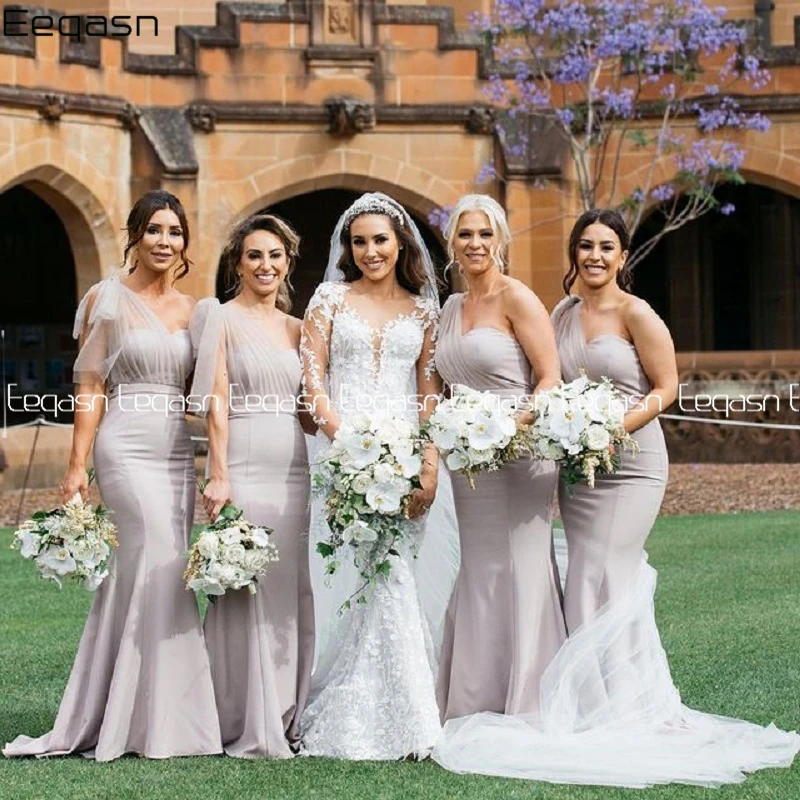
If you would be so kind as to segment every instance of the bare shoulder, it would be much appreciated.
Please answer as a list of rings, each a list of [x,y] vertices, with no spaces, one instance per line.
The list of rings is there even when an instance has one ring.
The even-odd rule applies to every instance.
[[[665,323],[650,305],[645,300],[631,294],[622,304],[621,313],[625,326],[634,337],[637,333],[656,334],[669,333]]]
[[[182,308],[191,312],[194,308],[198,301],[192,296],[181,292],[178,293],[177,301],[181,306]]]
[[[544,307],[539,298],[531,288],[521,281],[515,278],[506,277],[502,291],[505,305],[510,315],[516,312],[529,312],[533,309],[543,309]]]

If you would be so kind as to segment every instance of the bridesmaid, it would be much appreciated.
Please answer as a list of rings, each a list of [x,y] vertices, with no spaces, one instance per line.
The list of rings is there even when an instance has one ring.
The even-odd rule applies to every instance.
[[[599,476],[594,489],[582,484],[559,488],[559,500],[569,555],[565,595],[565,617],[570,634],[594,617],[601,607],[624,596],[638,572],[644,544],[658,513],[667,483],[668,464],[666,446],[657,415],[674,401],[679,383],[673,343],[667,327],[645,301],[630,294],[631,274],[626,265],[630,240],[623,218],[614,210],[595,210],[584,213],[574,226],[569,243],[570,269],[563,282],[566,294],[576,285],[581,297],[567,296],[553,313],[564,380],[573,380],[584,369],[591,380],[607,376],[630,401],[624,424],[639,444],[640,452],[635,458],[624,454],[622,468],[611,476]]]
[[[551,462],[520,461],[479,477],[474,491],[461,475],[453,474],[452,481],[461,542],[461,567],[448,612],[438,680],[438,700],[443,721],[484,711],[509,714],[538,712],[540,677],[566,636],[551,531],[551,507],[556,485],[556,470]],[[553,332],[544,306],[528,287],[505,274],[510,235],[504,210],[487,195],[467,195],[458,202],[445,229],[452,264],[457,262],[468,287],[466,293],[451,296],[444,307],[436,353],[436,367],[446,384],[463,384],[531,407],[531,394],[559,383],[559,368]],[[533,421],[531,410],[522,410],[518,416],[524,423]]]
[[[128,752],[151,758],[221,753],[221,742],[208,658],[204,645],[197,606],[182,580],[194,506],[194,455],[183,411],[185,383],[193,365],[187,325],[195,302],[175,288],[174,282],[187,274],[189,233],[184,211],[177,197],[164,191],[151,191],[138,200],[127,218],[126,276],[112,276],[91,288],[78,308],[74,333],[83,337],[75,368],[79,394],[94,397],[91,410],[76,411],[70,464],[61,487],[64,501],[78,492],[87,499],[86,461],[92,440],[99,491],[118,528],[119,546],[113,556],[109,576],[97,591],[53,730],[36,740],[22,735],[3,749],[6,756],[80,754],[108,762]]]
[[[212,400],[208,416],[210,480],[204,491],[204,506],[213,520],[229,498],[254,523],[272,527],[279,555],[253,597],[245,589],[225,595],[207,610],[205,628],[225,752],[240,758],[289,758],[297,741],[297,723],[306,701],[314,652],[314,616],[308,564],[309,472],[303,429],[312,434],[316,429],[307,414],[297,412],[302,369],[298,353],[301,322],[287,313],[290,307],[288,278],[298,254],[299,236],[281,219],[264,214],[247,218],[234,231],[223,253],[223,269],[234,298],[221,306],[214,298],[199,302],[192,324],[193,340],[198,351],[193,393]]]

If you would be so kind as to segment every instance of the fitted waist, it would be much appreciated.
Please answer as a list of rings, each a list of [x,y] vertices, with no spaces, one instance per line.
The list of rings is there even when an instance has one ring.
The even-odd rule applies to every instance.
[[[111,386],[109,390],[109,398],[112,399],[121,395],[150,394],[160,394],[172,396],[182,396],[184,393],[184,387],[180,386],[160,383],[125,383]]]

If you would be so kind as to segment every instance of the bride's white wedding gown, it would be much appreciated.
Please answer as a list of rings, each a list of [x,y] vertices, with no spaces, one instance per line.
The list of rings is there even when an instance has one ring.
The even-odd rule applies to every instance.
[[[441,476],[437,498],[424,524],[411,523],[420,539],[427,533],[416,561],[410,552],[395,558],[388,578],[378,582],[366,605],[357,604],[339,616],[338,608],[355,587],[356,571],[346,565],[327,584],[322,576],[322,559],[314,551],[315,543],[328,534],[320,501],[312,508],[311,562],[317,612],[318,658],[310,701],[301,721],[302,748],[306,754],[358,760],[390,760],[410,756],[424,757],[431,751],[441,731],[434,689],[434,647],[430,629],[437,638],[457,566],[457,533],[448,479]],[[302,349],[306,372],[314,389],[325,389],[341,421],[371,403],[386,405],[397,415],[418,423],[418,412],[411,399],[417,395],[417,363],[424,346],[435,339],[438,311],[434,302],[419,296],[412,312],[398,316],[376,330],[346,299],[350,284],[339,282],[321,283],[309,305],[306,320],[314,325],[313,335],[305,337]],[[432,590],[421,600],[418,584]],[[428,369],[433,370],[432,352],[423,357],[431,360]]]

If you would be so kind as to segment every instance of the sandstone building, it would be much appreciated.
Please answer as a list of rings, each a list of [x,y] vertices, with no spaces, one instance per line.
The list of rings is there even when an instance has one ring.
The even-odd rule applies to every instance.
[[[428,213],[475,189],[475,177],[484,162],[496,163],[502,179],[483,187],[504,203],[514,234],[511,273],[532,286],[550,308],[560,299],[566,239],[577,209],[571,167],[558,149],[541,148],[528,158],[513,158],[502,148],[485,92],[486,56],[467,22],[469,12],[487,9],[490,0],[286,0],[282,2],[215,2],[208,0],[50,0],[52,19],[79,14],[142,16],[139,37],[16,36],[20,26],[0,33],[0,263],[3,269],[0,324],[5,332],[5,379],[31,391],[68,391],[74,350],[69,327],[77,298],[93,283],[119,266],[123,220],[133,200],[145,190],[161,186],[179,195],[189,212],[195,267],[182,285],[199,298],[217,291],[217,263],[226,232],[242,216],[267,206],[291,220],[304,237],[304,254],[295,282],[299,312],[321,277],[328,240],[338,214],[361,190],[378,189],[397,197],[424,225]],[[800,372],[800,0],[734,0],[725,4],[730,17],[750,21],[751,46],[773,72],[772,83],[749,102],[771,116],[773,127],[767,134],[742,134],[747,186],[728,189],[739,210],[733,218],[707,217],[668,238],[642,267],[639,289],[665,317],[674,334],[684,379],[790,381]],[[753,457],[785,447],[785,458],[797,444],[790,436],[725,430],[698,433],[675,424],[670,435],[689,457],[724,457],[739,436]],[[5,19],[17,24],[40,12],[21,3]],[[425,233],[441,260],[444,254],[436,231]],[[632,154],[625,169],[632,182],[640,165]],[[545,190],[535,185],[540,176],[552,179]]]

